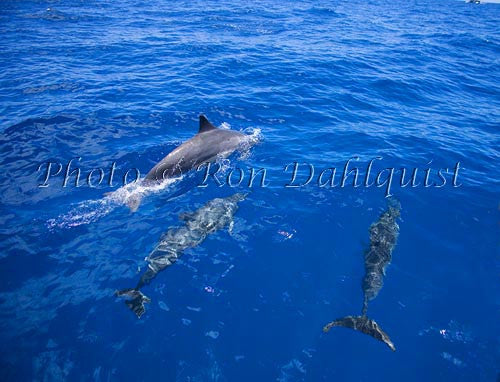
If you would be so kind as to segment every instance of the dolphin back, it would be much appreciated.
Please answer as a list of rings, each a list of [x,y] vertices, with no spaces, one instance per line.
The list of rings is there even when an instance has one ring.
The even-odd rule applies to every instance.
[[[376,339],[385,343],[392,351],[396,350],[395,346],[389,337],[380,327],[374,320],[370,319],[366,316],[347,316],[342,318],[335,320],[329,323],[323,327],[323,332],[327,332],[333,327],[343,327],[353,329],[360,332],[371,336]]]
[[[199,120],[199,129],[197,134],[173,150],[158,163],[146,174],[145,179],[148,182],[161,182],[168,178],[180,176],[204,163],[213,162],[220,156],[226,157],[239,148],[245,135],[239,132],[235,131],[217,128],[209,122],[204,115],[200,115]]]

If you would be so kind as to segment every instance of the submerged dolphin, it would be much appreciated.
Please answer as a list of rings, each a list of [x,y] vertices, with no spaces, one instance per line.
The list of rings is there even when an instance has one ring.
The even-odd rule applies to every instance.
[[[243,147],[245,143],[250,144],[252,143],[248,136],[240,132],[226,129],[215,128],[202,113],[199,117],[199,130],[196,135],[183,143],[168,154],[147,173],[142,184],[146,186],[151,186],[162,182],[167,179],[179,176],[208,162],[213,162],[220,157],[227,157],[238,149]],[[141,195],[135,195],[126,202],[132,212],[136,211],[140,204],[141,200]]]
[[[140,291],[142,287],[149,284],[156,276],[160,272],[177,261],[186,249],[194,247],[201,243],[208,235],[227,226],[231,226],[233,221],[233,217],[238,208],[238,202],[244,200],[245,195],[238,193],[229,197],[213,199],[194,212],[181,214],[179,218],[186,223],[183,226],[171,228],[161,237],[160,241],[147,258],[148,264],[148,269],[144,272],[135,288],[124,289],[115,293],[118,296],[128,297],[131,298],[124,303],[140,318],[145,311],[145,303],[152,301]]]
[[[324,326],[323,331],[327,332],[333,327],[340,326],[354,329],[371,336],[385,343],[391,350],[395,351],[396,349],[389,337],[378,325],[375,321],[367,317],[368,302],[377,296],[383,285],[383,278],[385,275],[385,269],[392,259],[392,252],[395,247],[399,233],[399,226],[396,221],[400,215],[400,204],[396,200],[391,199],[388,204],[388,209],[380,216],[379,220],[371,225],[370,230],[370,246],[365,255],[365,275],[363,279],[362,286],[364,297],[362,312],[362,316],[348,316],[335,320]]]

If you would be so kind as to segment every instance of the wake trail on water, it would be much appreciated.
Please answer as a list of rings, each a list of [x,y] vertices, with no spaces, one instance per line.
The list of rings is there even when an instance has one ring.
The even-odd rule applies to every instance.
[[[159,193],[163,191],[183,179],[183,175],[179,177],[167,179],[160,183],[156,184],[145,185],[142,181],[135,183],[128,184],[114,191],[105,194],[103,198],[95,200],[87,200],[80,202],[68,212],[60,215],[56,218],[50,219],[46,222],[49,229],[58,228],[71,228],[92,223],[107,215],[119,207],[128,205],[131,201],[144,198],[147,195]]]

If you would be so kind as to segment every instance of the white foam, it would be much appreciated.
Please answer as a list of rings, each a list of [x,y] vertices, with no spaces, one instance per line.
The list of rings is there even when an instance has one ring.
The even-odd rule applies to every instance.
[[[109,198],[113,202],[119,205],[128,204],[132,200],[137,198],[141,199],[148,195],[160,193],[173,184],[176,183],[182,179],[182,176],[179,177],[166,179],[159,183],[155,183],[146,185],[142,182],[132,183],[124,186],[120,188],[113,192],[106,194],[105,198]]]
[[[60,215],[56,218],[47,220],[47,226],[50,228],[70,228],[94,222],[107,215],[118,207],[129,204],[133,200],[142,200],[146,195],[155,194],[161,192],[175,183],[182,179],[182,177],[167,179],[160,183],[156,183],[151,185],[146,185],[141,181],[128,184],[112,192],[105,194],[103,198],[95,200],[88,200],[80,202],[68,212]]]
[[[251,147],[260,142],[262,139],[261,129],[249,127],[244,130],[245,136],[240,146],[240,150],[241,154],[239,159],[242,160],[246,159],[250,156],[251,150],[250,152]]]

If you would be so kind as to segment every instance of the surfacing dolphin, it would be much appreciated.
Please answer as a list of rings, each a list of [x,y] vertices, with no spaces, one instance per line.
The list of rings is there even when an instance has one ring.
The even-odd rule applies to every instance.
[[[128,297],[129,299],[125,301],[126,305],[140,318],[145,311],[145,303],[152,301],[139,290],[148,284],[155,278],[157,274],[177,261],[186,249],[194,247],[198,245],[209,235],[227,226],[231,227],[233,223],[233,217],[238,208],[238,203],[245,199],[246,195],[238,193],[229,197],[213,199],[197,210],[191,213],[183,213],[179,217],[185,224],[179,227],[175,227],[168,230],[161,238],[159,242],[147,258],[148,264],[148,268],[142,275],[135,288],[126,289],[115,292],[116,296]]]
[[[361,316],[347,316],[333,321],[324,326],[323,331],[327,332],[333,327],[339,326],[353,329],[369,335],[385,343],[392,351],[397,350],[389,337],[379,326],[375,321],[367,317],[368,302],[377,296],[383,285],[383,278],[385,275],[385,269],[392,259],[392,253],[395,247],[399,233],[399,226],[396,221],[400,215],[400,203],[394,199],[390,199],[388,203],[388,209],[383,212],[378,221],[372,224],[370,228],[370,245],[365,254],[365,274],[362,283],[362,287],[364,294],[362,312]]]
[[[251,144],[252,143],[245,134],[237,131],[217,128],[209,122],[202,113],[199,117],[199,131],[195,136],[184,142],[167,155],[148,172],[143,181],[143,185],[148,186],[160,183],[169,178],[177,177],[208,162],[214,162],[218,157],[226,158],[238,149],[243,147],[245,143]],[[141,200],[140,195],[136,195],[128,200],[127,204],[132,211],[136,211],[140,204]]]

